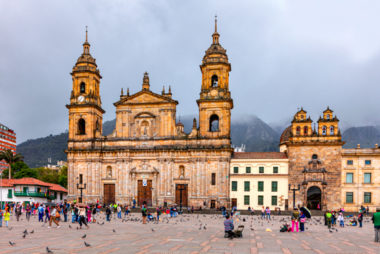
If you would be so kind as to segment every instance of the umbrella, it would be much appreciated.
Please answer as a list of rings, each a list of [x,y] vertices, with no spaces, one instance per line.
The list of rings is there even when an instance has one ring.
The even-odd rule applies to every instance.
[[[311,213],[309,209],[305,207],[301,207],[300,210],[301,211],[304,213],[307,218],[311,218]]]

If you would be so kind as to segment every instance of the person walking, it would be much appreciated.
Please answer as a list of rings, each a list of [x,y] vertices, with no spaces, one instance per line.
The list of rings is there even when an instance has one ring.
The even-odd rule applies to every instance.
[[[337,219],[339,222],[340,227],[344,227],[344,217],[342,212],[340,212],[338,216],[338,219]]]
[[[147,218],[147,208],[146,210],[145,205],[143,205],[142,210],[142,223],[145,224],[146,224]]]
[[[300,231],[302,232],[306,231],[305,230],[304,224],[306,223],[306,218],[305,214],[301,211],[300,212],[299,220],[300,226]]]
[[[8,223],[10,219],[10,214],[9,209],[6,209],[4,215],[4,220],[6,227],[8,227]]]
[[[31,208],[30,204],[27,204],[25,211],[26,215],[26,219],[29,223],[30,219],[31,213]]]
[[[57,226],[57,228],[60,228],[59,221],[58,223],[60,216],[60,208],[58,204],[56,207],[55,206],[51,212],[50,217],[48,229],[49,227],[50,229],[53,221]]]
[[[373,224],[374,222],[375,238],[375,242],[380,242],[380,208],[376,208],[376,212],[373,214],[372,218]]]
[[[82,206],[79,210],[79,221],[80,229],[82,228],[82,224],[84,224],[87,228],[88,230],[89,226],[88,226],[85,218],[86,214],[86,209],[83,207]]]
[[[117,208],[117,217],[120,219],[122,219],[122,217],[121,213],[122,209],[120,205],[118,205]]]
[[[2,227],[3,215],[2,207],[0,205],[0,227]]]
[[[91,217],[92,211],[91,206],[87,206],[86,209],[87,218],[87,222],[90,223],[91,221]]]
[[[97,210],[96,205],[95,205],[92,210],[92,219],[93,223],[96,223],[96,218]]]
[[[15,210],[15,213],[17,221],[19,221],[19,219],[22,213],[22,208],[20,204],[18,203]]]
[[[360,213],[359,213],[358,217],[359,227],[362,228],[363,216],[363,212],[362,212]]]
[[[264,206],[262,206],[261,213],[261,219],[265,219],[265,210]]]
[[[299,213],[298,208],[295,207],[293,211],[291,219],[292,219],[292,223],[291,232],[294,232],[294,227],[296,227],[296,231],[298,232],[299,230],[298,225],[299,217]]]
[[[63,213],[64,218],[64,222],[67,222],[67,215],[69,207],[66,201],[65,201],[63,205],[62,211]]]
[[[45,213],[45,222],[50,221],[50,207],[48,206],[46,206]]]
[[[43,222],[44,209],[41,203],[38,208],[38,220],[39,222]]]
[[[106,219],[109,223],[110,221],[111,210],[109,206],[107,206],[106,209]]]
[[[266,211],[266,216],[267,220],[271,220],[270,214],[271,216],[271,211],[269,207],[266,207],[265,213]]]
[[[329,229],[331,229],[332,223],[332,213],[330,211],[326,211],[325,215],[328,228]]]
[[[157,224],[159,222],[159,218],[161,214],[161,210],[160,207],[157,207],[156,210],[156,216]]]

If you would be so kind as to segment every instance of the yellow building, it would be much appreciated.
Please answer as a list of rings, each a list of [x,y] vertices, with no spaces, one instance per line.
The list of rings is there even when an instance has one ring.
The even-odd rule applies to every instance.
[[[364,148],[360,149],[360,146],[353,149],[342,149],[342,185],[341,192],[344,210],[356,212],[362,207],[360,206],[369,207],[371,212],[375,212],[376,208],[380,205],[380,150],[376,144],[374,148]]]
[[[230,194],[232,205],[232,207],[237,207],[237,209],[246,210],[250,207],[256,210],[261,210],[262,206],[268,207],[272,210],[279,209],[284,210],[287,208],[288,200],[288,159],[285,153],[277,152],[235,152],[232,156],[230,166]]]
[[[96,202],[129,204],[135,199],[139,205],[158,206],[175,203],[185,206],[210,207],[229,206],[229,188],[228,173],[232,149],[230,139],[231,113],[233,102],[229,89],[229,74],[231,67],[225,50],[220,44],[215,19],[215,30],[212,36],[212,43],[206,51],[200,66],[202,77],[200,84],[200,96],[197,101],[199,112],[199,127],[195,119],[190,133],[185,133],[183,124],[176,120],[176,107],[178,103],[172,96],[171,88],[166,92],[164,88],[161,94],[152,91],[148,73],[144,73],[141,90],[131,95],[128,88],[126,94],[122,91],[119,100],[114,103],[116,114],[116,127],[112,134],[104,136],[102,132],[102,119],[105,112],[101,106],[100,85],[101,76],[95,60],[90,53],[90,45],[87,39],[87,32],[82,54],[78,59],[71,73],[73,82],[70,102],[67,106],[69,113],[69,136],[67,153],[68,163],[68,181],[69,199],[77,199],[81,202]]]

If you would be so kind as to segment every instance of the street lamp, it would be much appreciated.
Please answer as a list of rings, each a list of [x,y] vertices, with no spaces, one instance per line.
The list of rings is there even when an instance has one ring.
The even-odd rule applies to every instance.
[[[299,183],[297,188],[294,188],[296,187],[291,188],[291,184],[289,184],[289,191],[293,191],[293,208],[296,208],[295,201],[295,192],[300,190],[300,185]]]
[[[83,184],[83,180],[82,175],[81,173],[79,176],[79,182],[77,184],[77,189],[80,190],[80,194],[79,203],[82,203],[83,197],[83,189],[86,189],[86,183]],[[77,178],[78,180],[78,177]]]

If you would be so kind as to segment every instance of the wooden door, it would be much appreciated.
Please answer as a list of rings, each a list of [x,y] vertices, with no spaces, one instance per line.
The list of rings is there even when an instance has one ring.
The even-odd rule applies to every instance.
[[[235,207],[237,207],[237,199],[236,198],[232,198],[231,202],[232,200],[232,208]]]
[[[183,207],[187,207],[188,205],[188,185],[186,184],[176,184],[176,204],[180,206],[182,204]]]
[[[138,205],[141,206],[144,204],[148,206],[152,206],[152,180],[138,180]]]
[[[108,205],[109,204],[114,204],[115,202],[115,184],[104,184],[104,203]]]

